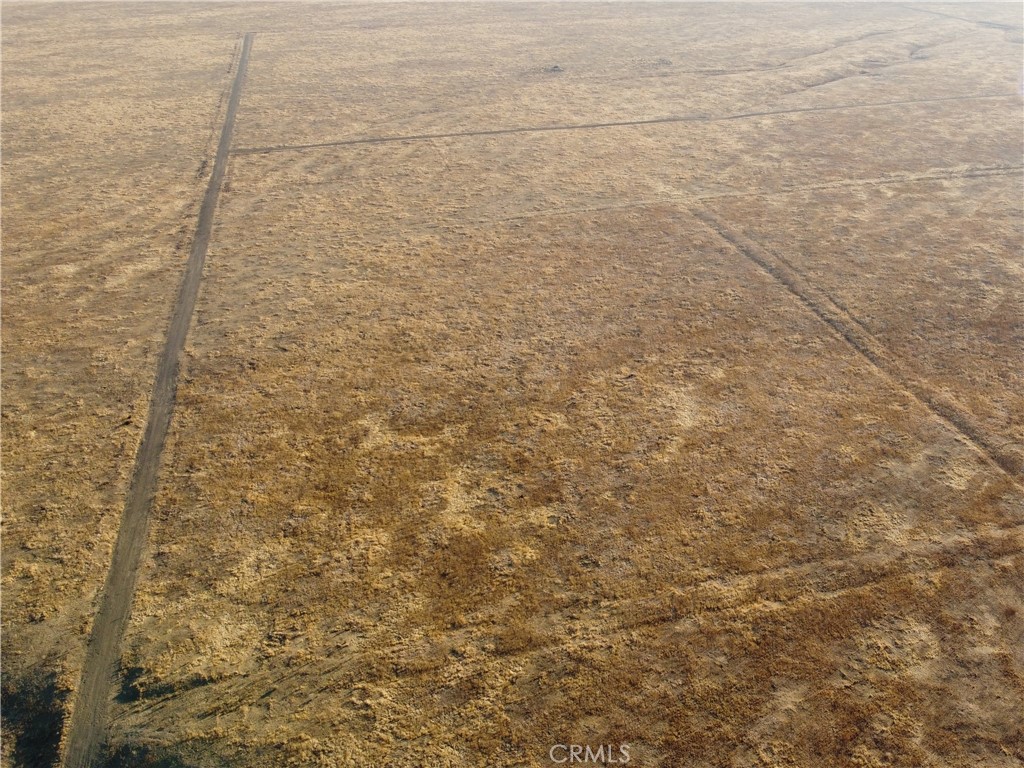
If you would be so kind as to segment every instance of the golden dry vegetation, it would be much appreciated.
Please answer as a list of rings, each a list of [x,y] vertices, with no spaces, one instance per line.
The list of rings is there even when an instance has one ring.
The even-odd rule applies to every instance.
[[[113,764],[208,766],[547,766],[551,744],[629,744],[635,766],[1018,766],[1024,759],[1023,365],[1021,5],[718,4],[36,5],[3,6],[4,688],[6,766],[54,758],[58,742],[36,732],[66,723],[146,414],[153,373],[215,148],[242,31],[257,33],[162,467],[109,726]]]

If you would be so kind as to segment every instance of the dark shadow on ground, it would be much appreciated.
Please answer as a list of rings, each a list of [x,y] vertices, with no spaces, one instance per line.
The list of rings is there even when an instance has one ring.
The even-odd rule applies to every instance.
[[[186,762],[178,756],[148,747],[135,745],[123,745],[115,751],[109,754],[102,764],[102,768],[193,768],[193,764]]]
[[[105,757],[95,768],[231,768],[241,765],[274,766],[280,764],[270,755],[251,754],[239,755],[229,755],[221,754],[214,750],[209,742],[198,739],[167,746],[145,745],[128,742],[107,749]]]
[[[0,692],[0,705],[5,733],[12,743],[7,746],[13,764],[18,767],[49,768],[55,765],[59,756],[59,743],[64,717],[64,705],[68,692],[57,688],[55,672],[40,672],[4,680]]]

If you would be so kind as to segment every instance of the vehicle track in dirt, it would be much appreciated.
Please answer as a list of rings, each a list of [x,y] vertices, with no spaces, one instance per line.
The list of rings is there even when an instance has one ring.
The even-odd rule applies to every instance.
[[[174,410],[178,367],[197,297],[218,199],[228,161],[232,133],[254,35],[248,32],[244,38],[211,175],[200,210],[194,238],[158,365],[145,431],[139,446],[108,574],[93,623],[80,683],[64,747],[63,766],[67,768],[90,768],[97,760],[105,739],[107,719],[123,634],[130,612],[139,564],[147,533],[149,514],[156,488],[160,458]]]
[[[772,198],[809,192],[864,188],[973,179],[1019,176],[1024,169],[1024,165],[993,165],[938,168],[920,172],[895,172],[884,176],[840,179],[807,184],[782,185],[777,188],[751,189],[736,189],[708,192],[684,192],[621,202],[579,206],[552,207],[495,217],[479,217],[459,222],[476,226],[608,211],[641,208],[663,205],[691,205],[713,200],[743,198]],[[336,233],[344,238],[389,232],[394,228],[389,224],[382,227],[361,227],[357,229],[337,229]],[[441,218],[431,223],[418,223],[414,231],[421,233],[444,231],[452,226],[453,220]],[[322,181],[302,181],[302,187],[328,186],[339,183],[338,179],[329,178]]]
[[[878,370],[896,383],[972,446],[993,465],[1003,471],[1017,488],[1024,490],[1021,474],[1022,457],[1006,449],[1006,444],[998,444],[975,419],[973,415],[948,396],[920,377],[910,374],[872,334],[825,291],[816,286],[786,260],[771,253],[734,228],[730,228],[706,209],[693,209],[693,215],[744,256],[780,283]]]
[[[1024,170],[1024,165],[999,166],[938,169],[921,173],[896,173],[884,176],[859,179],[845,179],[808,184],[782,186],[776,189],[733,190],[718,192],[672,195],[599,206],[545,209],[491,219],[474,220],[472,224],[489,224],[544,217],[603,211],[645,207],[664,204],[690,204],[705,201],[734,198],[770,198],[812,191],[829,191],[855,188],[980,178],[1000,177],[1018,175]]]
[[[1008,31],[1020,31],[1023,27],[1011,25],[980,19],[972,19],[938,11],[904,4],[896,6],[905,10],[916,12],[972,24],[986,28],[997,29]]]
[[[972,563],[1009,562],[1023,551],[1020,546],[1024,525],[1007,528],[995,528],[942,542],[924,539],[887,558],[872,552],[856,557],[831,557],[701,579],[658,592],[649,598],[609,600],[587,610],[590,620],[578,619],[581,625],[598,626],[611,615],[614,621],[601,632],[605,639],[640,629],[683,621],[694,616],[738,612],[772,612],[799,605],[830,601],[851,593],[869,590],[884,582],[929,576]],[[198,720],[225,716],[274,693],[293,692],[307,697],[297,708],[310,705],[320,696],[350,692],[354,686],[428,677],[454,661],[449,659],[434,667],[409,669],[395,663],[374,670],[360,668],[351,654],[336,662],[333,654],[352,647],[360,633],[347,628],[327,633],[323,641],[336,641],[330,656],[319,656],[290,667],[281,675],[271,669],[241,674],[232,682],[227,682],[214,703],[201,688],[162,696],[139,709],[152,717],[179,703],[183,696],[197,700]],[[508,660],[566,647],[575,640],[559,636],[534,641],[530,646],[500,654]],[[769,579],[802,586],[789,597],[763,598],[764,582]],[[378,652],[381,657],[396,661],[406,646],[401,641]],[[478,671],[487,658],[483,655],[460,662]],[[562,607],[578,613],[579,605]],[[823,573],[828,575],[815,582],[814,576]],[[199,706],[198,700],[206,701],[207,707]]]
[[[618,121],[577,124],[504,128],[473,131],[370,137],[304,144],[274,145],[259,147],[245,147],[231,151],[232,155],[249,155],[373,144],[380,144],[441,139],[481,137],[531,133],[577,131],[691,122],[698,123],[710,123],[769,116],[862,109],[931,103],[995,99],[1017,97],[1016,93],[993,93],[991,94],[967,95],[857,104],[838,105],[744,112],[718,116],[693,115],[685,116],[671,116],[646,120]]]

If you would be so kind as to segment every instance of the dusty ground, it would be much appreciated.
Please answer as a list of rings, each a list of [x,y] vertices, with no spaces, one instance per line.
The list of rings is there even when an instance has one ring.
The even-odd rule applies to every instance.
[[[112,751],[128,766],[169,758],[189,766],[546,766],[552,744],[630,744],[633,766],[1014,766],[1024,761],[1023,481],[1021,5],[758,5],[30,5],[3,6],[4,759],[12,766],[51,761],[75,688],[148,403],[153,374],[217,139],[241,32],[257,32],[164,462],[110,726]],[[676,122],[458,136],[454,134],[666,119]],[[343,142],[428,134],[447,137],[374,143]]]

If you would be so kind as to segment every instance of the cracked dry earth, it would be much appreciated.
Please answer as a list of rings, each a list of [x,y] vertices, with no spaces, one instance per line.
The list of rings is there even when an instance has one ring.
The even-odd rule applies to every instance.
[[[1024,759],[1024,528],[1021,6],[850,4],[4,4],[3,448],[4,768],[58,762],[151,394],[153,377],[218,139],[242,33],[256,32],[183,368],[107,725],[109,766],[547,766],[552,744],[630,744],[631,765],[694,768],[717,766],[1018,766]]]

